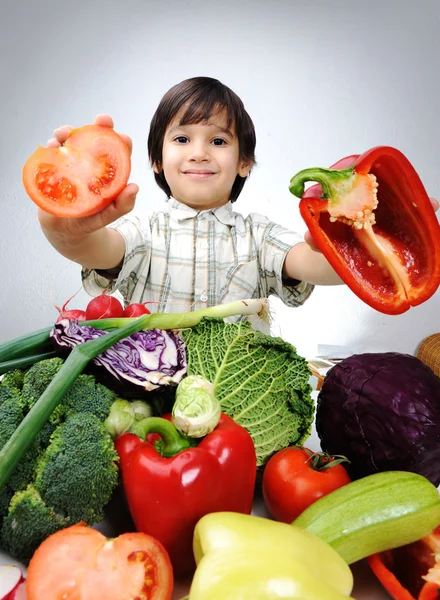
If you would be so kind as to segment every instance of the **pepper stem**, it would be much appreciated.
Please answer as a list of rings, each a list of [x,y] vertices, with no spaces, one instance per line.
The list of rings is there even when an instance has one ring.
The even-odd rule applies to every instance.
[[[341,187],[345,182],[350,184],[355,176],[354,167],[341,170],[337,170],[321,168],[310,168],[302,170],[292,177],[290,182],[289,189],[292,194],[302,199],[304,192],[304,186],[306,182],[316,182],[321,184],[323,192],[323,196],[328,199],[332,199],[336,194],[340,194]]]
[[[144,441],[149,433],[156,433],[160,435],[162,440],[161,454],[165,457],[171,457],[188,448],[192,447],[191,443],[179,433],[174,425],[166,419],[158,417],[148,417],[137,422],[130,428],[130,432],[136,435]]]

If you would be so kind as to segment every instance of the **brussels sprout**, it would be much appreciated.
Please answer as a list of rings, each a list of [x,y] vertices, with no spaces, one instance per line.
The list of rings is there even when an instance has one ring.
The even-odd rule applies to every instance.
[[[197,438],[202,437],[214,430],[220,420],[221,412],[220,403],[214,395],[214,389],[213,384],[200,376],[192,375],[183,379],[177,387],[175,401],[172,412],[173,423],[180,432],[188,436]]]

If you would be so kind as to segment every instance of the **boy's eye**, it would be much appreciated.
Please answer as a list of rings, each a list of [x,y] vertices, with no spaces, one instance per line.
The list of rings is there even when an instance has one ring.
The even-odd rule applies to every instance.
[[[184,144],[188,142],[189,141],[187,137],[185,136],[178,136],[173,140],[176,142],[180,144]]]
[[[220,138],[216,138],[212,141],[213,145],[219,146],[224,145],[226,144],[226,141],[224,139]]]

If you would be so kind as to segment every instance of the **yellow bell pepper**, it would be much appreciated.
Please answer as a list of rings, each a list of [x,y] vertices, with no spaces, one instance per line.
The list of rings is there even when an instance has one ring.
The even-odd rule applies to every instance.
[[[206,514],[197,524],[194,532],[193,547],[197,568],[191,585],[189,600],[275,600],[279,598],[309,600],[347,600],[353,588],[353,576],[346,562],[328,544],[309,532],[297,527],[259,517],[229,512]]]

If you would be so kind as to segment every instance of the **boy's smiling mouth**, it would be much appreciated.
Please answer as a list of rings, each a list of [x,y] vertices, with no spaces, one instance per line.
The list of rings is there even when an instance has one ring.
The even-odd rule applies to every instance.
[[[216,174],[214,171],[203,169],[189,169],[183,171],[183,174],[196,179],[203,179],[207,178]]]

